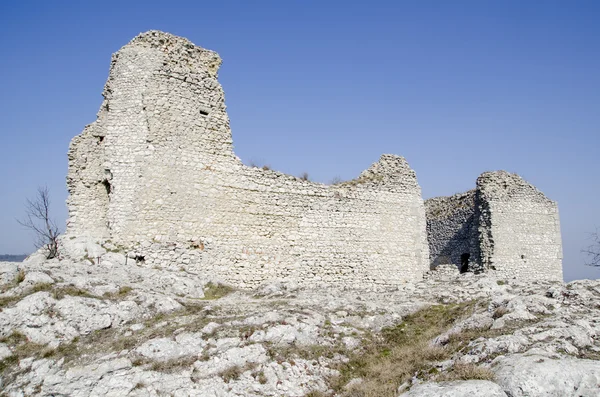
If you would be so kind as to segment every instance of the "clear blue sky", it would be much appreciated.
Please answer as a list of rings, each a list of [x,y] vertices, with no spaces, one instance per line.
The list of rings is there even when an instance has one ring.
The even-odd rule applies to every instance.
[[[31,237],[14,220],[23,214],[24,198],[34,196],[38,184],[50,187],[56,219],[63,225],[67,215],[65,181],[69,140],[95,119],[112,54],[143,30],[158,29],[189,38],[195,44],[217,51],[224,61],[220,74],[230,115],[236,153],[244,162],[257,161],[291,174],[306,172],[316,181],[327,182],[334,177],[352,179],[384,153],[404,155],[416,171],[425,198],[469,190],[482,171],[504,169],[521,174],[559,204],[563,234],[565,279],[600,278],[600,269],[583,266],[582,248],[587,244],[586,235],[600,225],[600,1],[259,1],[51,1],[5,0],[0,3],[0,253],[26,253],[32,250]]]

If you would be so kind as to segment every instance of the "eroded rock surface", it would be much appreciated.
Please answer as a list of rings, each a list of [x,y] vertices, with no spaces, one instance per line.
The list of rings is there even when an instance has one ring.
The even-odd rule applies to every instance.
[[[594,396],[600,393],[599,339],[600,329],[600,282],[585,280],[567,284],[547,282],[529,283],[502,279],[491,273],[479,275],[440,271],[417,283],[405,284],[389,292],[334,289],[306,289],[292,283],[279,282],[262,286],[253,291],[239,291],[220,286],[217,280],[203,280],[185,272],[149,268],[133,262],[125,266],[115,252],[106,252],[99,262],[67,259],[44,261],[33,258],[8,269],[0,296],[0,353],[2,389],[6,396],[176,395],[181,396],[354,396],[372,381],[373,372],[357,373],[352,364],[374,353],[384,358],[389,346],[379,345],[386,336],[417,320],[413,317],[434,307],[427,314],[444,313],[445,308],[462,308],[447,326],[429,339],[429,348],[436,352],[408,376],[392,377],[390,386],[401,396]],[[414,342],[400,338],[398,348]]]

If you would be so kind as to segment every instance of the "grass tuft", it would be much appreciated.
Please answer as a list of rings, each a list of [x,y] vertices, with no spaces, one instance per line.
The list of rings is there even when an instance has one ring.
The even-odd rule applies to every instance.
[[[204,296],[203,300],[212,300],[219,299],[233,292],[235,290],[231,287],[223,284],[208,282],[204,288]]]
[[[87,291],[77,287],[71,285],[56,288],[52,291],[52,295],[54,299],[58,300],[62,299],[66,296],[87,297],[85,298],[103,299],[100,297],[92,294]]]
[[[227,383],[231,382],[230,381],[239,379],[239,378],[243,372],[241,367],[237,365],[236,365],[226,369],[220,373],[219,374],[220,377]]]
[[[494,373],[490,369],[470,363],[468,364],[454,364],[451,369],[447,372],[441,375],[437,380],[444,381],[471,380],[485,380],[494,381],[495,377]]]

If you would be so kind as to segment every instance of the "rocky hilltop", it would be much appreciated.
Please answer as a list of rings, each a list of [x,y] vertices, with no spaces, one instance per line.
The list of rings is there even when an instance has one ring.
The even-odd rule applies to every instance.
[[[60,238],[58,258],[50,259],[42,250],[20,263],[0,262],[0,396],[201,396],[205,397],[248,396],[332,397],[443,396],[600,396],[600,281],[562,282],[562,249],[557,205],[520,177],[502,171],[481,174],[473,191],[424,203],[416,175],[403,157],[386,154],[353,180],[327,186],[270,170],[244,166],[233,152],[229,121],[217,73],[221,60],[217,54],[170,34],[152,31],[138,36],[114,55],[98,119],[72,140],[69,152],[69,219],[66,233]]]
[[[96,248],[99,257],[75,261],[71,259],[46,260],[38,253],[21,264],[0,263],[0,360],[2,396],[426,396],[596,396],[600,394],[600,344],[596,336],[600,333],[600,281],[554,282],[524,282],[496,277],[495,272],[459,274],[454,266],[441,266],[422,281],[408,284],[387,292],[300,288],[294,283],[265,284],[253,290],[236,290],[187,271],[155,269],[129,263],[123,254]]]

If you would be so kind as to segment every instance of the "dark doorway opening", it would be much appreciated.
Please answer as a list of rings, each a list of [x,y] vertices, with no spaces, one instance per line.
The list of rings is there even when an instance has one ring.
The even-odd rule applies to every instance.
[[[469,261],[470,255],[469,253],[463,253],[461,256],[461,261],[460,272],[463,273],[467,272],[468,270]]]

